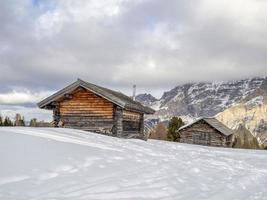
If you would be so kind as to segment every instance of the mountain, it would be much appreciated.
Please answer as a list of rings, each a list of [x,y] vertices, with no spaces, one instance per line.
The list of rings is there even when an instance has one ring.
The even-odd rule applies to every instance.
[[[244,103],[251,104],[263,101],[264,103],[267,98],[267,76],[262,78],[256,78],[225,82],[205,82],[184,84],[176,87],[169,91],[165,92],[161,98],[157,100],[151,94],[142,94],[136,99],[142,103],[151,107],[156,110],[155,114],[147,117],[150,119],[161,119],[162,121],[170,119],[173,116],[179,116],[183,117],[185,121],[191,121],[194,119],[201,117],[210,117],[224,111],[224,110],[240,103]]]
[[[144,105],[150,106],[155,102],[159,100],[150,94],[144,93],[146,94],[140,94],[136,96],[136,101],[142,102]]]
[[[230,128],[234,129],[238,128],[240,124],[244,125],[252,134],[258,138],[261,145],[267,146],[267,101],[263,102],[261,97],[256,97],[255,98],[251,100],[246,103],[241,103],[237,105],[231,107],[225,110],[217,115],[216,118]]]
[[[238,128],[239,124],[244,124],[247,129],[255,136],[258,138],[261,144],[267,143],[267,77],[263,77],[261,78],[256,78],[225,82],[217,82],[193,83],[180,85],[169,91],[165,92],[161,98],[157,100],[151,95],[147,94],[139,95],[141,97],[136,99],[146,105],[151,107],[157,111],[154,115],[147,116],[147,121],[151,122],[151,120],[165,121],[170,119],[173,116],[181,116],[185,122],[189,123],[200,117],[210,117],[214,116],[232,129]]]
[[[256,149],[260,149],[260,147],[257,139],[252,134],[244,125],[240,124],[238,128],[235,130],[234,134],[234,138],[233,147],[235,148]]]
[[[239,150],[227,148],[217,148],[155,140],[146,141],[133,139],[122,139],[73,129],[14,127],[0,127],[0,156],[1,160],[0,171],[0,200],[86,200],[90,199],[99,200],[157,200],[162,199],[166,200],[219,199],[266,199],[267,183],[267,155],[265,151],[245,150]]]

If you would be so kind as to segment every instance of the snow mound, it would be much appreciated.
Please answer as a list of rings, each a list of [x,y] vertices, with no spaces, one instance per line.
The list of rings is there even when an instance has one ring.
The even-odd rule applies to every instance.
[[[2,127],[0,131],[0,199],[37,200],[55,199],[60,200],[87,199],[134,199],[139,200],[146,199],[267,199],[267,151],[242,150],[206,147],[152,140],[146,142],[141,140],[129,140],[110,137],[82,131],[69,129],[39,128],[8,128]]]

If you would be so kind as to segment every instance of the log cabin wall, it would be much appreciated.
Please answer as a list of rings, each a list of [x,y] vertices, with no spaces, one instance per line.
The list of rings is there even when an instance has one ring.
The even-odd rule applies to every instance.
[[[108,134],[112,134],[111,130],[114,124],[114,107],[112,103],[105,99],[91,92],[80,87],[73,92],[68,98],[64,98],[60,101],[59,106],[60,118],[63,123],[63,126],[67,128],[74,128],[91,131],[104,133]]]
[[[198,144],[212,146],[227,146],[226,139],[226,137],[219,133],[219,131],[215,129],[208,124],[202,121],[199,121],[191,126],[179,131],[180,137],[180,142],[185,143],[194,144]]]
[[[115,125],[112,131],[114,136],[121,137],[123,137],[123,109],[121,107],[114,105],[114,121]]]
[[[53,125],[54,127],[58,127],[58,125],[60,121],[60,112],[59,103],[57,102],[55,102],[53,106]]]
[[[124,110],[123,113],[123,133],[124,135],[139,134],[141,133],[142,123],[143,122],[142,117],[143,114],[138,113],[130,111]]]

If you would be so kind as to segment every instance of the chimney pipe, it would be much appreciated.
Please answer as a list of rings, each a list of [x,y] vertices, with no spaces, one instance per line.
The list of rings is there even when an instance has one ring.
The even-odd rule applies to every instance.
[[[133,94],[132,98],[135,102],[136,94],[136,85],[134,83],[133,88]]]

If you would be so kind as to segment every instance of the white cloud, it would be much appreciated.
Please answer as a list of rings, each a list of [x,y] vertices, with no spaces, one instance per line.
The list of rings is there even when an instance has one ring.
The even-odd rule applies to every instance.
[[[37,38],[46,37],[46,36],[50,37],[54,35],[59,33],[64,25],[67,24],[77,23],[84,22],[90,20],[103,20],[109,17],[113,17],[120,14],[121,10],[121,4],[129,0],[113,0],[105,1],[93,0],[87,1],[67,0],[59,1],[57,6],[54,10],[49,10],[41,15],[39,17],[36,21],[35,26],[35,33]]]
[[[64,22],[68,20],[66,16],[61,11],[55,10],[57,11],[49,11],[40,16],[38,19],[35,23],[35,37],[36,35],[37,39],[41,39],[43,37],[50,37],[60,32],[64,23]]]
[[[0,104],[0,116],[4,117],[7,116],[11,119],[14,120],[17,113],[21,114],[25,119],[26,121],[30,121],[30,119],[35,118],[39,121],[43,120],[47,122],[51,122],[52,120],[52,111],[48,110],[43,110],[36,108],[32,108],[20,106],[14,106],[16,105],[10,106],[5,106]]]
[[[11,92],[0,94],[0,104],[24,104],[33,103],[33,104],[38,102],[39,101],[40,101],[46,97],[52,94],[52,92],[45,92],[37,93],[33,93],[27,90],[23,91],[18,91],[14,90]]]

